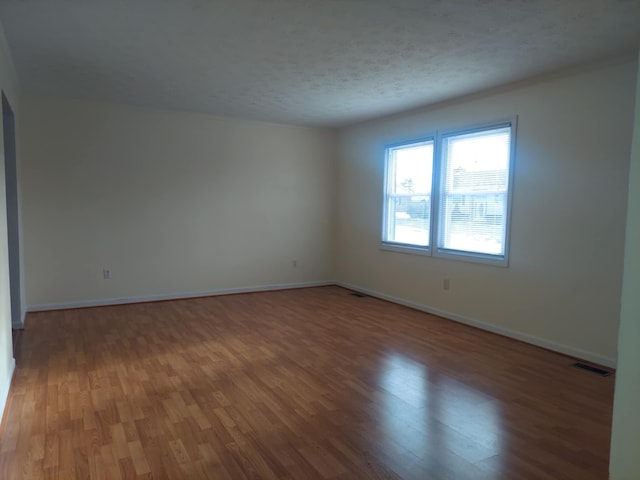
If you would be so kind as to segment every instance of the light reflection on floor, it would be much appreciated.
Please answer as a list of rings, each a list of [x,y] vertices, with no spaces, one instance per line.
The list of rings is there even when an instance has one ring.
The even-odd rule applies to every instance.
[[[393,354],[385,359],[379,380],[380,387],[389,394],[379,398],[380,427],[388,441],[389,451],[406,450],[422,461],[423,465],[453,464],[461,458],[468,462],[477,463],[499,454],[502,450],[500,407],[495,400],[455,379],[429,372],[427,366],[403,355]]]

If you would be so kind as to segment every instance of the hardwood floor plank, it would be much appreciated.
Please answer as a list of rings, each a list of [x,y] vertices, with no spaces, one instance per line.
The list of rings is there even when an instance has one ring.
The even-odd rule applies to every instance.
[[[614,377],[600,377],[570,367],[571,358],[370,297],[356,298],[338,286],[317,288],[28,314],[25,330],[15,337],[19,357],[0,439],[0,478],[15,479],[244,479],[533,480],[540,479],[601,480],[607,477]]]

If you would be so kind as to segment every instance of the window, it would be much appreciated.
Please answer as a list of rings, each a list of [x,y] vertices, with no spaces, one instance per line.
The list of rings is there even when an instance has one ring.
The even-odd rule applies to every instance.
[[[508,257],[508,226],[510,202],[510,182],[513,159],[515,120],[478,128],[446,132],[432,139],[392,146],[386,149],[386,183],[382,241],[383,248],[442,257],[459,258],[506,266]]]
[[[426,140],[420,142],[387,148],[387,180],[385,205],[386,219],[383,240],[391,244],[428,248],[430,240],[431,194],[432,185],[434,144],[433,140]]]

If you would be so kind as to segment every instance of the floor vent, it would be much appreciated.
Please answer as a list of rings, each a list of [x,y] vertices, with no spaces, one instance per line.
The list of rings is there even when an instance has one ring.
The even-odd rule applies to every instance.
[[[612,374],[612,372],[599,368],[586,364],[579,362],[575,362],[577,363],[572,364],[573,367],[588,371],[604,377],[608,376]]]
[[[350,295],[355,297],[362,298],[366,297],[366,295],[358,292],[354,292],[350,293]]]

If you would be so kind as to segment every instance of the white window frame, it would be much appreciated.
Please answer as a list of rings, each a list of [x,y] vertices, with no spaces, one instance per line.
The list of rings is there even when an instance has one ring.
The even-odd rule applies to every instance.
[[[384,150],[385,155],[384,164],[384,180],[381,249],[396,252],[423,255],[439,258],[471,262],[503,267],[508,267],[511,242],[511,225],[517,131],[517,116],[507,118],[485,123],[443,130],[428,136],[387,145]],[[445,139],[449,137],[497,129],[506,127],[511,128],[510,137],[509,168],[507,181],[505,231],[503,255],[495,255],[464,251],[444,249],[440,247],[440,221],[441,187],[445,174],[442,167],[445,161],[443,143]],[[408,146],[427,141],[434,141],[434,147],[429,234],[429,247],[424,247],[393,242],[386,240],[388,213],[387,191],[389,179],[389,150],[404,146]]]
[[[406,253],[429,256],[431,253],[432,240],[433,241],[431,216],[433,215],[434,181],[436,173],[435,166],[437,153],[436,148],[437,135],[435,131],[432,135],[386,145],[384,149],[384,177],[383,200],[383,208],[380,249],[384,250],[402,253]],[[432,172],[432,182],[430,196],[430,213],[429,245],[422,246],[392,241],[387,239],[388,231],[389,213],[388,204],[390,175],[389,162],[390,155],[391,150],[401,147],[408,147],[425,143],[433,143]]]

